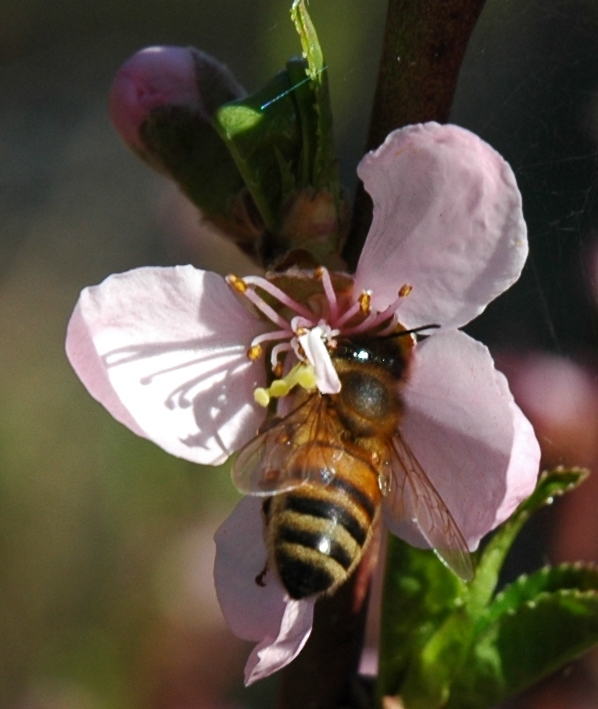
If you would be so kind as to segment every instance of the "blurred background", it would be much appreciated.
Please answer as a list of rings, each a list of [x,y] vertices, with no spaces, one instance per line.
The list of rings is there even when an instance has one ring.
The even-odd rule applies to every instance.
[[[64,330],[80,289],[113,273],[146,264],[190,263],[221,272],[245,272],[251,267],[225,243],[199,236],[196,214],[171,184],[148,169],[123,147],[108,121],[106,99],[113,73],[138,48],[154,44],[196,45],[225,62],[250,91],[264,83],[299,47],[288,13],[291,0],[226,0],[222,2],[82,0],[0,0],[0,543],[0,709],[266,709],[273,706],[276,677],[243,690],[242,669],[250,647],[232,637],[223,623],[212,588],[213,533],[238,499],[225,469],[204,469],[170,457],[120,426],[88,396],[68,366],[63,352]],[[598,0],[489,0],[467,51],[452,120],[479,133],[512,163],[522,189],[532,254],[520,283],[490,308],[468,331],[491,346],[520,403],[538,429],[546,464],[594,465],[598,460],[598,233]],[[339,156],[346,186],[352,190],[368,123],[386,7],[384,0],[313,0],[310,7],[329,66]],[[511,562],[511,574],[560,560],[598,560],[598,475],[580,490],[544,513],[529,528]],[[598,705],[598,659],[589,655],[509,706],[581,709]]]

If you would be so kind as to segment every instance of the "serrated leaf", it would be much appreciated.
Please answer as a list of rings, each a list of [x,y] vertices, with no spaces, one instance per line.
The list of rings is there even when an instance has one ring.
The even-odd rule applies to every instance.
[[[598,642],[598,594],[594,591],[582,591],[567,589],[549,593],[543,593],[533,601],[525,603],[517,608],[499,615],[476,640],[460,674],[452,688],[446,709],[479,709],[490,708],[514,695],[591,647]]]
[[[426,644],[451,613],[461,606],[466,592],[465,584],[453,573],[441,563],[432,551],[414,548],[393,535],[389,534],[383,599],[378,688],[380,696],[396,694],[401,686],[409,668],[419,655]]]
[[[573,490],[588,478],[589,471],[581,468],[572,468],[568,469],[561,467],[548,471],[543,472],[533,493],[526,501],[522,503],[514,515],[528,514],[548,504],[552,504],[554,498],[562,495]]]
[[[545,567],[529,575],[523,575],[507,586],[496,596],[484,615],[479,630],[496,621],[500,615],[513,611],[526,603],[534,602],[541,594],[552,593],[563,590],[592,591],[598,592],[598,570],[596,566],[578,563],[574,564],[563,564],[556,567]]]
[[[588,471],[576,468],[572,469],[558,468],[554,470],[545,472],[541,475],[535,490],[529,498],[519,506],[510,519],[498,529],[480,554],[476,569],[476,575],[470,586],[470,597],[469,602],[470,612],[475,615],[483,612],[493,595],[505,558],[519,532],[532,513],[543,506],[551,504],[554,498],[574,489],[587,478]]]

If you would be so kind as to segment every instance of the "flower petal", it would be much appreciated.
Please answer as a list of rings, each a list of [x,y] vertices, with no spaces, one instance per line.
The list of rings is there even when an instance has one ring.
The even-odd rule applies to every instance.
[[[298,601],[288,600],[278,636],[274,638],[267,637],[254,648],[247,661],[245,669],[245,684],[249,685],[272,674],[286,666],[301,652],[311,633],[315,599]]]
[[[405,439],[453,516],[471,551],[476,548],[481,538],[508,517],[515,507],[534,490],[539,469],[539,447],[531,426],[515,404],[504,376],[494,368],[494,363],[486,347],[462,332],[448,331],[436,334],[417,346],[411,377],[404,390],[405,416],[401,430]],[[419,546],[427,546],[421,537],[407,527],[393,530],[408,541]]]
[[[69,324],[66,345],[67,355],[74,369],[91,394],[116,418],[136,433],[148,438],[173,455],[204,464],[220,464],[254,435],[265,413],[253,400],[253,390],[266,382],[263,362],[251,362],[246,355],[251,339],[268,328],[241,305],[220,276],[186,266],[171,268],[143,268],[109,277],[100,285],[83,290]]]
[[[280,669],[294,659],[306,642],[311,631],[314,601],[291,601],[276,575],[271,569],[263,577],[263,586],[256,583],[256,577],[266,568],[267,552],[263,539],[262,500],[246,496],[216,532],[216,557],[214,573],[217,596],[223,613],[233,633],[242,639],[260,641],[251,654],[246,665],[246,684],[250,684]]]
[[[510,517],[518,505],[528,497],[536,486],[538,469],[541,456],[540,446],[532,425],[514,401],[510,406],[513,414],[514,434],[510,465],[507,471],[507,488],[509,492],[498,509],[492,528],[496,527]]]
[[[359,165],[358,173],[374,202],[373,222],[358,264],[355,281],[355,293],[373,290],[372,305],[381,311],[394,301],[401,286],[408,284],[414,289],[403,301],[398,312],[399,321],[408,328],[435,322],[451,328],[464,325],[483,311],[487,304],[518,279],[528,252],[526,228],[521,209],[521,197],[511,168],[496,151],[472,133],[456,126],[428,123],[406,127],[391,133],[381,147],[365,156]]]
[[[314,367],[317,383],[318,390],[324,394],[336,394],[340,392],[341,388],[340,380],[331,360],[330,354],[322,338],[323,329],[318,325],[308,331],[305,335],[299,336],[299,341],[310,364]]]

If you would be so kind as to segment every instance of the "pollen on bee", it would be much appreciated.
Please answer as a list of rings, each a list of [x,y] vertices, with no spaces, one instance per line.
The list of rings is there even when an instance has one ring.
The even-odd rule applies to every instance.
[[[405,284],[399,289],[398,293],[399,297],[405,297],[409,295],[412,291],[413,290],[413,286],[409,284]]]
[[[242,294],[248,290],[248,286],[243,279],[238,277],[233,274],[229,274],[225,280],[233,289]]]
[[[263,351],[261,345],[253,345],[248,349],[247,354],[248,357],[251,361],[255,361],[261,357]]]
[[[370,313],[371,307],[371,294],[365,290],[359,297],[359,303],[362,314],[367,315]]]
[[[268,388],[259,387],[254,390],[254,398],[257,403],[266,408],[272,398],[281,398],[287,395],[295,386],[299,386],[308,391],[312,391],[316,389],[317,382],[315,372],[313,366],[305,363],[299,363],[283,378],[273,380]]]

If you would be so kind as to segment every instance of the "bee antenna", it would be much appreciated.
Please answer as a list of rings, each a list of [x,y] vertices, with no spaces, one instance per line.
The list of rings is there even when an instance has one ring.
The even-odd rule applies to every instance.
[[[420,326],[415,328],[398,332],[383,336],[377,339],[389,339],[403,336],[412,334],[416,334],[426,330],[433,329],[437,329],[442,326],[438,324],[429,324],[424,326]]]

